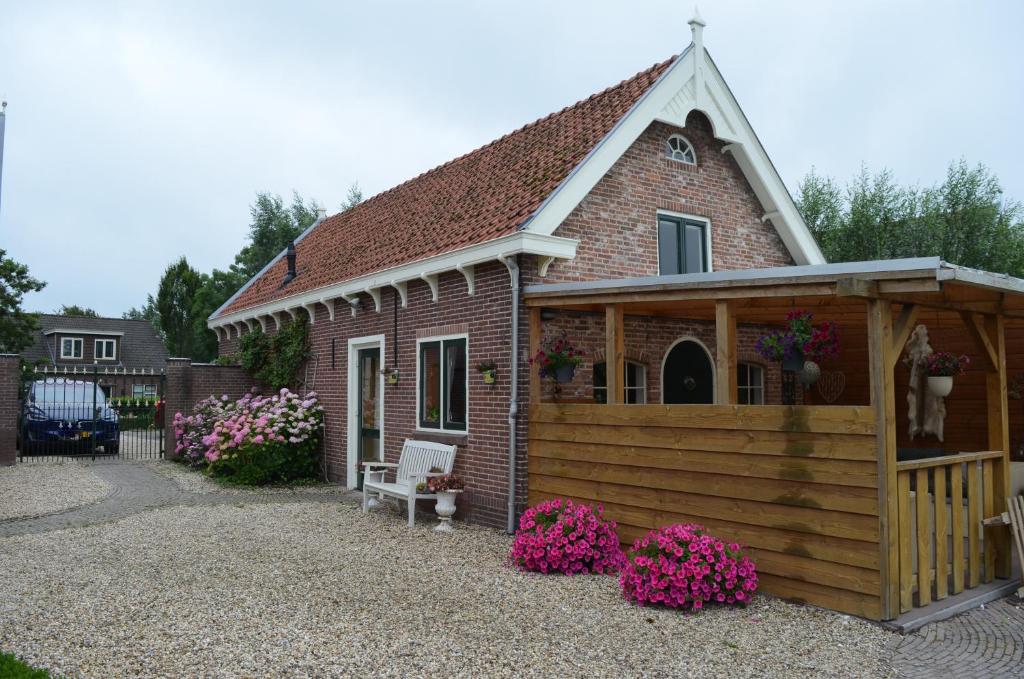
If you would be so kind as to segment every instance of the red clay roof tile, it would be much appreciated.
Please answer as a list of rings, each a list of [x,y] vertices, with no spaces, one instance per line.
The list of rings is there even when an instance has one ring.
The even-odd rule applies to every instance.
[[[222,311],[222,315],[480,243],[513,233],[651,87],[672,62],[671,58],[582,101],[525,126],[482,147],[379,194],[342,213],[327,218],[296,244],[298,276],[284,288],[280,287],[288,266],[282,257]]]

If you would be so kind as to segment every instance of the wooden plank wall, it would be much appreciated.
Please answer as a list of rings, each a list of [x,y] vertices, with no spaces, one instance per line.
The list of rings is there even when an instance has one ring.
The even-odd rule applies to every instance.
[[[529,429],[529,503],[560,497],[603,503],[608,515],[620,523],[619,536],[628,544],[651,528],[672,523],[699,522],[720,537],[749,545],[759,571],[763,591],[870,618],[880,619],[878,475],[874,414],[870,407],[597,405],[551,403],[531,406]]]

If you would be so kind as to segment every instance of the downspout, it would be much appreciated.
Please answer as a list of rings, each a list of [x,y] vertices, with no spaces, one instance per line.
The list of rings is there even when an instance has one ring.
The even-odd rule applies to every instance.
[[[520,290],[518,256],[505,256],[500,259],[508,269],[510,276],[512,301],[511,314],[511,364],[509,381],[510,385],[510,399],[508,419],[509,424],[508,479],[507,532],[512,535],[515,531],[516,504],[517,424],[518,406],[519,304]]]

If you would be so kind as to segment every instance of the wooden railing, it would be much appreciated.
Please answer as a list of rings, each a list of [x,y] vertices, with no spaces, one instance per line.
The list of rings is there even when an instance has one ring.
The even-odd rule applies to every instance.
[[[982,520],[995,513],[996,492],[994,486],[996,466],[1005,464],[1003,451],[986,451],[945,456],[897,463],[897,485],[899,528],[899,555],[900,610],[905,613],[915,606],[925,606],[931,602],[993,580],[995,573],[995,551],[984,536]],[[912,595],[917,592],[916,604]]]

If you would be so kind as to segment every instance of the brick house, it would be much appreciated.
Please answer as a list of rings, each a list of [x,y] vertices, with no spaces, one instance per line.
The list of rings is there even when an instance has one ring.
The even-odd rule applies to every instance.
[[[313,387],[326,406],[326,457],[330,476],[355,488],[359,459],[396,459],[404,439],[412,437],[459,444],[455,471],[466,479],[469,491],[460,501],[465,516],[480,523],[510,528],[526,497],[527,321],[519,306],[525,285],[825,263],[780,178],[702,42],[703,22],[692,20],[693,42],[679,55],[376,196],[343,213],[320,219],[294,242],[294,257],[283,252],[208,319],[224,354],[235,351],[241,334],[273,331],[290,318],[310,323]],[[624,323],[629,349],[623,381],[626,402],[709,403],[714,399],[714,322],[627,315]],[[598,401],[606,397],[604,315],[581,313],[552,321],[586,352],[587,359],[561,398]],[[779,402],[779,371],[759,360],[752,347],[761,328],[739,326],[740,398],[751,404]],[[485,385],[476,366],[494,362],[497,382]],[[396,384],[385,378],[388,371],[397,371]]]
[[[168,355],[165,345],[152,325],[147,321],[107,318],[40,314],[38,330],[31,345],[22,354],[23,359],[30,364],[46,368],[48,372],[79,369],[105,368],[127,376],[109,388],[123,393],[108,393],[110,397],[157,397],[159,377],[166,367]]]

